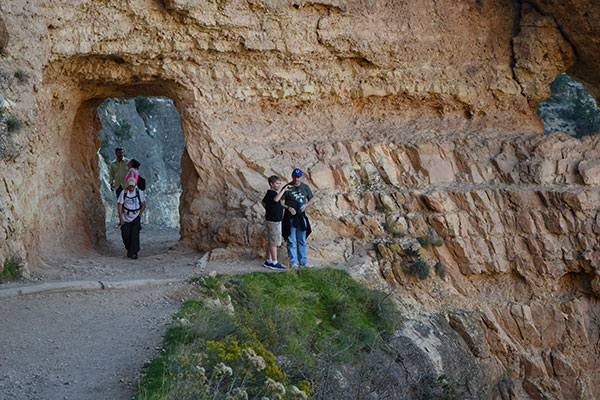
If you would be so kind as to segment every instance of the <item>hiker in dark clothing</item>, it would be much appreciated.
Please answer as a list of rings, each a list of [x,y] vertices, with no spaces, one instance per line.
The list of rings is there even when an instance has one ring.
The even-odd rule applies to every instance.
[[[135,177],[130,177],[127,182],[127,190],[122,191],[118,200],[119,208],[118,208],[121,227],[122,240],[127,250],[127,258],[137,259],[140,246],[139,234],[141,229],[141,216],[146,206],[144,192],[137,187]]]
[[[313,202],[314,198],[313,194],[309,186],[301,182],[302,171],[297,168],[292,171],[292,181],[289,185],[289,189],[285,193],[283,198],[285,211],[282,223],[282,235],[286,239],[289,262],[291,268],[297,268],[299,263],[300,267],[311,268],[314,267],[307,262],[306,249],[306,238],[310,235],[311,231],[310,223],[305,213],[306,208],[310,206]]]
[[[267,234],[267,247],[266,249],[267,259],[263,265],[266,268],[277,270],[285,270],[285,267],[278,262],[277,248],[281,245],[282,230],[283,207],[280,201],[285,191],[289,188],[289,184],[284,186],[280,191],[281,180],[278,176],[275,175],[268,177],[269,189],[262,200],[262,204],[266,211],[265,218]]]

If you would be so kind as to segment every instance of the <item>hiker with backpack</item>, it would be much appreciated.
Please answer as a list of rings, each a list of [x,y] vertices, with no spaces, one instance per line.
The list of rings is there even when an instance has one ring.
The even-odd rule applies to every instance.
[[[125,178],[126,182],[132,177],[136,179],[136,184],[140,190],[144,191],[146,188],[146,183],[144,178],[139,175],[138,169],[141,164],[138,160],[133,158],[128,162],[127,166],[129,169],[127,173]]]
[[[122,239],[126,249],[128,258],[137,259],[140,246],[139,234],[141,229],[141,216],[146,207],[144,192],[138,188],[134,177],[129,177],[127,181],[127,189],[121,192],[118,201],[118,207]]]

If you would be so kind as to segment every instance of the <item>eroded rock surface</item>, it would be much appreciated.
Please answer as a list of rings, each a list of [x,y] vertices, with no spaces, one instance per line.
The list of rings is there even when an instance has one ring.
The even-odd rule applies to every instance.
[[[294,165],[302,168],[318,199],[310,213],[315,227],[311,250],[313,257],[350,263],[362,254],[368,267],[355,274],[373,286],[383,286],[414,306],[415,316],[423,312],[444,314],[475,359],[485,359],[488,370],[500,383],[491,391],[501,398],[593,398],[600,384],[600,367],[597,360],[599,275],[597,162],[600,156],[597,138],[578,140],[558,133],[546,137],[534,109],[557,74],[567,69],[597,95],[600,81],[597,67],[599,10],[594,1],[422,1],[416,2],[342,1],[244,1],[210,2],[134,0],[126,1],[6,1],[0,5],[7,33],[0,60],[7,72],[0,80],[0,91],[9,112],[25,123],[23,129],[11,139],[15,146],[11,157],[1,159],[0,258],[22,254],[33,273],[52,252],[91,247],[103,238],[104,210],[100,201],[97,158],[99,121],[96,108],[105,98],[143,95],[168,96],[180,111],[185,138],[180,213],[182,244],[204,249],[229,246],[262,247],[262,198],[267,176],[276,173],[287,178]],[[426,260],[444,264],[448,278],[415,279],[403,270],[401,246],[433,231],[442,239],[441,246],[419,250]],[[366,253],[374,243],[401,248],[384,254]],[[27,79],[12,79],[20,69]],[[479,323],[481,335],[470,330]]]

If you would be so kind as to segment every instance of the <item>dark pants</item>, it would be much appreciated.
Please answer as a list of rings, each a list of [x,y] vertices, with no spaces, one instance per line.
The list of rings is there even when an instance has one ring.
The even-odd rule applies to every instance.
[[[122,240],[127,250],[127,255],[130,256],[135,255],[139,252],[140,248],[140,229],[141,231],[140,215],[133,220],[133,221],[124,223],[121,227]]]
[[[123,187],[122,186],[118,186],[120,187],[116,188],[116,193],[117,201],[119,197],[121,192],[123,191]]]

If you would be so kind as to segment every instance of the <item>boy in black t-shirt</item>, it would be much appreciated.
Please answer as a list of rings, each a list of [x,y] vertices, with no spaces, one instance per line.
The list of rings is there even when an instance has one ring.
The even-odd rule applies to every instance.
[[[281,184],[281,180],[278,176],[274,175],[268,178],[269,189],[262,200],[262,204],[266,210],[267,247],[266,251],[267,259],[262,266],[275,270],[285,270],[285,267],[277,262],[277,249],[281,244],[282,239],[281,222],[283,218],[283,207],[280,201],[282,196],[289,187],[287,183],[278,193]]]

